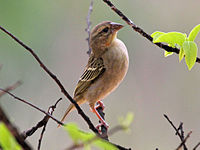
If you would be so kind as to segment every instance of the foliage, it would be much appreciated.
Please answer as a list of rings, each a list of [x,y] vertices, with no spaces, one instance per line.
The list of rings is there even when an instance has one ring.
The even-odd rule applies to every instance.
[[[129,112],[129,114],[128,112],[125,118],[123,117],[119,117],[118,121],[121,126],[124,130],[128,131],[128,130],[130,126],[133,121],[134,117],[133,113]]]
[[[106,141],[97,137],[96,136],[94,133],[88,133],[80,130],[77,125],[73,123],[70,123],[68,124],[64,127],[65,129],[68,133],[70,137],[71,137],[75,144],[79,144],[83,143],[85,148],[86,149],[90,149],[90,145],[93,145],[106,150],[111,150],[109,149],[117,150],[117,148],[113,145]]]
[[[3,150],[20,150],[21,148],[19,144],[17,142],[13,136],[7,128],[4,123],[0,122],[0,144]]]
[[[180,49],[179,56],[179,61],[180,63],[183,58],[185,55],[185,59],[188,69],[191,70],[194,65],[195,64],[198,50],[197,44],[194,41],[197,35],[200,31],[200,24],[193,28],[188,37],[187,36],[185,33],[175,32],[170,32],[166,33],[158,31],[155,32],[150,35],[153,37],[153,43],[157,43],[162,42],[166,43],[170,46],[174,48],[176,48],[175,47]],[[166,57],[173,54],[173,52],[166,52],[165,50],[165,57]]]
[[[93,133],[89,133],[87,132],[81,131],[77,125],[73,123],[69,123],[64,127],[65,129],[68,133],[72,140],[74,141],[75,145],[82,144],[84,145],[84,148],[88,150],[92,145],[105,150],[111,150],[109,149],[115,150],[119,149],[112,144],[98,137]],[[126,117],[124,118],[121,117],[119,121],[120,121],[120,127],[122,127],[122,129],[128,129],[133,120],[133,115],[132,113],[128,113]]]

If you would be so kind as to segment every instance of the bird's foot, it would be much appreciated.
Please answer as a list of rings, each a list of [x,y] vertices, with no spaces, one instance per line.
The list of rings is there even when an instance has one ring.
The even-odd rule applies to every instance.
[[[102,101],[100,100],[96,102],[95,109],[96,109],[100,107],[101,107],[103,111],[105,107]]]
[[[102,122],[96,126],[96,128],[101,135],[102,133],[102,128],[105,127],[103,128],[107,131],[109,127],[109,125],[104,121],[105,122],[100,121]]]

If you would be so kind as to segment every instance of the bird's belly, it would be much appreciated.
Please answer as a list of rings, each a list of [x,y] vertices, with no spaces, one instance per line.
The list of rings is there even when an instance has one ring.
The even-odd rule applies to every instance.
[[[101,100],[107,96],[109,94],[115,89],[116,89],[125,76],[128,69],[128,59],[124,56],[120,56],[120,59],[119,57],[113,58],[113,56],[112,55],[112,59],[107,59],[112,61],[113,62],[108,62],[106,66],[106,70],[101,77],[98,78],[89,88],[85,95],[85,97],[90,104],[94,104],[96,101]],[[124,58],[121,58],[122,57]]]

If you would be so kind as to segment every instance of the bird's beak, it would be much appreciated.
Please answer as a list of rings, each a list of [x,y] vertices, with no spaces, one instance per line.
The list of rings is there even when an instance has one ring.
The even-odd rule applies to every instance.
[[[124,26],[118,23],[111,22],[111,24],[110,22],[113,32],[117,32],[119,30],[124,27]]]

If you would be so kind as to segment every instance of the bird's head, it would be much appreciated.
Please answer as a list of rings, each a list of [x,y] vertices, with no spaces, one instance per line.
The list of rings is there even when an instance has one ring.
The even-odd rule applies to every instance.
[[[95,54],[95,51],[104,50],[108,48],[116,37],[117,35],[117,31],[121,29],[124,26],[120,24],[108,21],[105,21],[95,26],[92,30],[90,36],[90,46]]]

